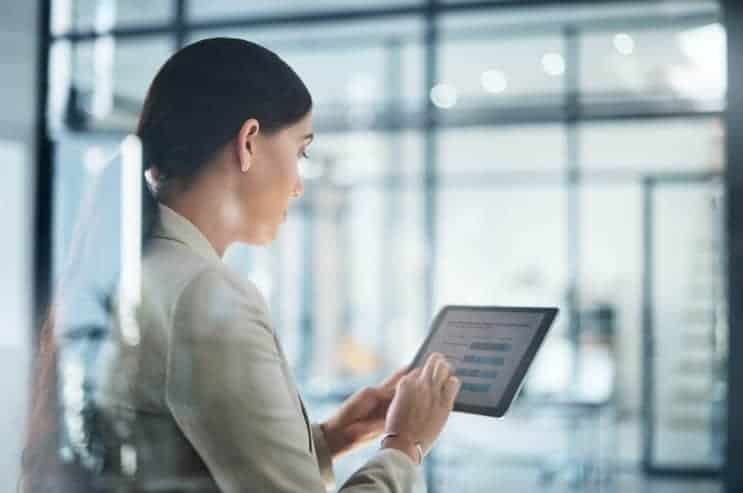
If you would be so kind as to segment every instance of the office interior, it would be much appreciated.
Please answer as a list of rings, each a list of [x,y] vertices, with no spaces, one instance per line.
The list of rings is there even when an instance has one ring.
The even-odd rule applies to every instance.
[[[743,109],[743,8],[733,0],[587,1],[407,0],[31,0],[0,5],[0,107],[0,174],[7,209],[1,299],[6,329],[0,339],[1,390],[7,399],[6,420],[0,421],[0,491],[15,491],[28,416],[39,329],[56,289],[69,272],[111,280],[119,264],[115,244],[86,266],[75,257],[76,228],[93,203],[118,215],[122,197],[95,187],[134,129],[149,82],[171,53],[192,42],[217,35],[244,38],[273,49],[295,69],[313,94],[315,140],[301,166],[306,193],[293,207],[276,242],[268,247],[233,246],[224,262],[261,288],[310,414],[322,419],[357,388],[374,384],[410,361],[428,332],[433,315],[444,305],[560,306],[560,314],[545,341],[512,408],[503,419],[455,413],[424,465],[428,492],[731,492],[743,490],[743,405],[732,389],[743,384],[740,310],[733,295],[743,284],[743,265],[735,258],[743,228],[743,144],[736,141]],[[97,306],[83,304],[59,346],[57,363],[59,457],[95,467],[97,457],[75,437],[87,395],[96,384],[91,368],[106,336]],[[335,464],[338,485],[376,451],[375,442]],[[126,218],[103,225],[114,238]],[[102,185],[118,191],[119,175]]]

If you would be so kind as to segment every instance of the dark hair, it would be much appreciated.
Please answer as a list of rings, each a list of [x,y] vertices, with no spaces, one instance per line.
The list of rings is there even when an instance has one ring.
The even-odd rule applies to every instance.
[[[310,93],[296,73],[272,51],[249,41],[229,38],[212,38],[193,43],[172,55],[160,69],[151,84],[147,93],[136,132],[142,142],[145,169],[156,166],[163,181],[177,180],[187,185],[203,170],[213,156],[236,135],[243,123],[252,117],[259,121],[261,132],[270,134],[299,121],[310,111],[312,104]],[[57,456],[59,437],[56,413],[59,409],[55,394],[57,349],[55,343],[53,319],[51,315],[41,330],[40,347],[36,360],[32,411],[22,466],[23,470],[21,483],[25,491],[38,491],[53,478],[60,482],[54,491],[67,491],[62,482],[72,485],[68,491],[80,491],[87,475],[59,463]],[[146,243],[158,221],[157,198],[151,193],[143,176],[143,236]]]
[[[174,179],[187,183],[198,175],[213,155],[235,136],[244,122],[252,117],[259,121],[261,132],[271,134],[298,121],[308,113],[312,106],[311,95],[299,76],[275,53],[255,43],[235,38],[210,38],[189,45],[172,55],[160,69],[148,90],[136,132],[143,144],[145,170],[155,165],[164,183]],[[143,209],[145,213],[143,224],[145,238],[150,233],[157,219],[156,203],[145,188]]]

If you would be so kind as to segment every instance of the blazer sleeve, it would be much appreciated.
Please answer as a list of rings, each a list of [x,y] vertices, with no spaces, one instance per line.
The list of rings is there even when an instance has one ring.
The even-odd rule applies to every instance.
[[[281,365],[281,358],[276,345],[262,298],[253,286],[237,282],[216,268],[209,268],[191,280],[181,293],[174,307],[172,329],[169,336],[165,395],[168,406],[178,425],[199,454],[223,492],[321,493],[326,491],[321,470],[323,460],[318,445],[325,447],[325,463],[330,461],[323,435],[313,437],[318,458],[310,451],[308,430]],[[395,493],[425,491],[420,470],[405,454],[396,450],[381,450],[351,477],[338,491],[345,493],[382,492]]]
[[[311,428],[315,451],[321,475],[325,486],[328,491],[332,490],[335,486],[335,477],[332,465],[332,456],[323,431],[319,423],[313,423]]]

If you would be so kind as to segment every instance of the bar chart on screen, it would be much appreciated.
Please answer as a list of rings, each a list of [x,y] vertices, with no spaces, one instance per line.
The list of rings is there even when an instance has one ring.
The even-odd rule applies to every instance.
[[[510,381],[514,378],[543,320],[544,314],[539,312],[500,310],[496,312],[489,310],[453,309],[445,311],[438,321],[428,345],[428,350],[440,352],[452,366],[454,375],[463,381],[458,402],[473,405],[492,405],[498,402],[506,392]]]

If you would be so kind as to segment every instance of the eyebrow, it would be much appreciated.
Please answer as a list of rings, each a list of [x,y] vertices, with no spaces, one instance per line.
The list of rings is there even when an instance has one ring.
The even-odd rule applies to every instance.
[[[306,140],[309,139],[310,143],[314,138],[314,133],[309,133],[304,136],[302,140]]]

